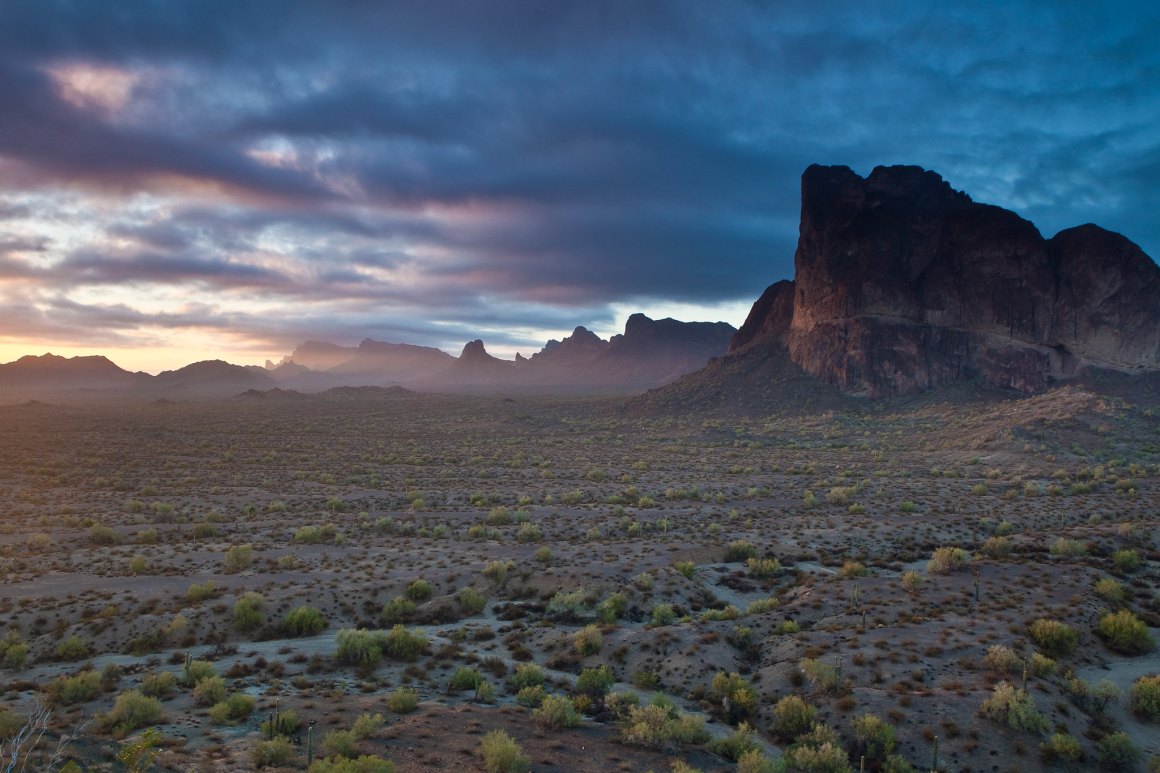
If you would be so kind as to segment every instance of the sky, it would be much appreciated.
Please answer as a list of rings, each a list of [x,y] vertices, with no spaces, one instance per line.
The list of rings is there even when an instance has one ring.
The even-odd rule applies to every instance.
[[[792,276],[802,170],[811,163],[848,165],[863,175],[879,164],[919,164],[981,201],[1011,208],[1047,234],[1089,221],[1125,234],[1155,258],[1160,244],[1160,4],[1141,2],[723,2],[244,0],[168,1],[0,0],[0,363],[28,354],[105,354],[125,368],[155,372],[214,357],[245,365],[278,359],[306,339],[353,345],[364,338],[436,346],[454,353],[477,337],[496,355],[529,354],[581,324],[608,338],[632,314],[739,323],[767,284]]]

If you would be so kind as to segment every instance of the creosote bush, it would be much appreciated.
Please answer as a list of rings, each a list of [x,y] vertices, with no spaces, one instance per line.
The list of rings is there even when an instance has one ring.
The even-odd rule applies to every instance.
[[[1032,698],[1025,690],[1017,689],[1007,681],[1001,681],[994,688],[991,696],[985,700],[980,708],[980,714],[985,717],[1005,724],[1013,729],[1036,733],[1040,733],[1047,729],[1047,721],[1037,709]]]
[[[773,711],[774,716],[773,729],[777,737],[784,742],[789,742],[809,731],[814,725],[817,709],[796,695],[788,695],[779,700]]]
[[[970,561],[970,554],[961,548],[944,546],[936,549],[927,565],[928,572],[940,574],[948,573],[965,565]]]
[[[533,710],[532,715],[533,720],[538,726],[549,729],[570,728],[580,726],[580,717],[572,700],[566,696],[558,695],[546,695],[537,708]]]
[[[1050,619],[1042,618],[1034,621],[1029,627],[1029,634],[1034,642],[1048,654],[1057,657],[1065,657],[1073,653],[1078,643],[1078,635],[1075,630],[1064,623]]]
[[[1130,688],[1129,699],[1129,704],[1132,711],[1144,720],[1155,722],[1160,721],[1160,674],[1150,676],[1143,676],[1136,680]]]
[[[485,735],[478,748],[478,754],[482,757],[486,773],[522,773],[530,769],[530,762],[518,744],[509,734],[502,730],[494,730]]]
[[[320,612],[314,607],[307,605],[302,605],[290,611],[284,621],[284,627],[288,634],[294,636],[306,636],[318,634],[327,627],[327,622]]]
[[[1115,612],[1110,612],[1101,617],[1096,627],[1096,632],[1109,648],[1119,653],[1127,655],[1143,655],[1154,649],[1155,645],[1146,625],[1133,613],[1127,610],[1122,610]]]

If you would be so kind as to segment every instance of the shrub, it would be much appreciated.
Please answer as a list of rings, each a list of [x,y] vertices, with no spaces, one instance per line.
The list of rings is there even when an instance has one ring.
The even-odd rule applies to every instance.
[[[384,605],[381,614],[381,618],[384,623],[390,625],[408,621],[413,617],[416,611],[416,603],[405,595],[401,595],[394,598]]]
[[[895,745],[895,728],[882,720],[874,714],[868,713],[856,717],[853,724],[856,738],[859,744],[861,752],[869,761],[885,761],[893,752]]]
[[[766,579],[774,577],[778,575],[782,572],[782,566],[777,558],[760,558],[752,557],[747,560],[747,567],[749,576],[758,579]]]
[[[324,758],[316,761],[308,768],[307,773],[395,773],[396,768],[393,763],[376,755],[362,755],[354,759],[340,757]]]
[[[871,572],[861,562],[850,560],[846,560],[838,571],[838,576],[845,579],[850,579],[868,576]]]
[[[235,572],[247,569],[253,564],[253,546],[249,544],[231,546],[227,551],[225,555],[225,567],[227,572]]]
[[[1034,642],[1048,654],[1057,657],[1061,657],[1069,655],[1074,651],[1078,643],[1078,635],[1074,629],[1059,621],[1041,618],[1034,621],[1029,628],[1029,634]]]
[[[397,661],[414,662],[426,648],[428,643],[427,638],[420,633],[408,630],[400,624],[396,624],[387,634],[383,640],[382,649],[383,653],[392,659]]]
[[[1135,614],[1127,610],[1106,613],[1098,622],[1096,632],[1105,642],[1110,649],[1125,655],[1139,655],[1148,653],[1156,646],[1145,624],[1137,618]]]
[[[614,592],[597,606],[597,614],[601,621],[607,624],[613,624],[624,615],[628,606],[626,597],[621,592]]]
[[[1060,537],[1049,545],[1049,553],[1053,556],[1063,558],[1075,558],[1084,556],[1087,552],[1086,544],[1078,540]]]
[[[923,581],[922,575],[918,571],[908,570],[901,575],[901,582],[905,590],[910,593],[915,594]]]
[[[533,556],[534,560],[546,566],[551,562],[553,555],[551,549],[545,546],[546,547],[541,547],[536,550]]]
[[[533,721],[538,725],[545,728],[553,729],[577,727],[580,723],[580,716],[576,710],[572,700],[566,696],[556,695],[547,695],[532,713]]]
[[[1082,758],[1082,748],[1078,739],[1065,732],[1054,733],[1045,743],[1040,746],[1041,754],[1046,762],[1068,762],[1077,761]]]
[[[773,709],[774,717],[773,730],[779,739],[788,742],[809,731],[813,726],[817,709],[796,695],[788,695],[780,700]]]
[[[201,584],[195,583],[190,585],[185,596],[190,603],[199,603],[213,598],[216,594],[216,590],[213,581],[208,581]]]
[[[478,752],[483,759],[485,770],[489,773],[521,773],[530,769],[530,763],[518,744],[512,737],[502,730],[495,730],[486,734],[479,745]]]
[[[453,674],[449,681],[448,688],[453,691],[476,690],[483,681],[483,677],[477,669],[466,666],[460,666]]]
[[[351,731],[355,739],[360,740],[369,739],[379,732],[384,723],[384,719],[382,715],[378,713],[373,714],[366,712],[357,717],[353,725]]]
[[[62,676],[48,683],[45,688],[49,702],[58,705],[67,705],[90,701],[100,694],[101,688],[99,673],[89,670],[84,670],[72,676]]]
[[[726,548],[723,560],[727,563],[738,562],[744,562],[751,558],[755,558],[757,553],[755,546],[747,540],[736,540],[729,543]]]
[[[233,724],[247,717],[252,713],[255,703],[255,698],[243,693],[235,693],[224,700],[213,705],[209,712],[210,720],[216,724]]]
[[[734,723],[749,716],[756,710],[757,704],[756,694],[745,678],[736,672],[719,671],[713,678],[711,688],[715,700],[721,707],[726,720],[730,723]]]
[[[546,611],[548,616],[557,620],[574,622],[590,618],[590,612],[586,598],[586,593],[582,588],[574,591],[560,591],[555,593],[549,601]]]
[[[300,725],[300,721],[296,714],[293,710],[283,710],[271,719],[264,720],[260,724],[260,731],[264,735],[291,736],[297,731]]]
[[[420,578],[410,583],[405,590],[406,597],[413,601],[418,602],[425,601],[431,598],[433,594],[433,587],[427,580]]]
[[[776,773],[778,769],[774,762],[767,757],[758,749],[751,749],[740,756],[737,761],[737,773]]]
[[[357,666],[367,669],[372,669],[381,661],[382,653],[383,637],[379,634],[362,629],[344,629],[339,631],[336,636],[337,651],[336,658],[340,663]]]
[[[576,650],[581,656],[586,656],[595,654],[599,652],[603,645],[603,640],[601,632],[596,625],[590,624],[575,632],[573,637]]]
[[[520,705],[532,708],[538,707],[548,695],[542,686],[538,685],[534,685],[519,689],[516,695],[516,701]]]
[[[671,625],[676,619],[675,611],[672,605],[662,603],[654,606],[651,612],[651,624],[656,627]]]
[[[1030,658],[1030,666],[1032,673],[1039,677],[1044,677],[1049,675],[1055,671],[1056,665],[1056,661],[1035,651]]]
[[[997,644],[990,647],[984,659],[984,664],[989,668],[1000,673],[1010,673],[1018,670],[1022,663],[1018,655],[1008,646]]]
[[[812,658],[805,658],[800,661],[800,667],[803,673],[815,687],[825,692],[832,692],[837,690],[840,686],[838,674],[836,667],[828,663]]]
[[[696,562],[689,560],[676,562],[674,566],[675,569],[688,579],[693,579],[696,566]]]
[[[253,748],[251,754],[251,760],[257,770],[267,767],[285,767],[295,755],[295,749],[290,740],[282,735],[273,739],[257,743]]]
[[[62,641],[55,649],[56,657],[62,660],[73,661],[79,660],[88,657],[89,653],[89,649],[87,645],[82,642],[78,636],[74,635]]]
[[[469,615],[473,615],[481,613],[486,605],[487,599],[482,593],[471,587],[465,587],[458,592],[457,597],[458,604],[463,612]]]
[[[252,632],[261,626],[263,621],[262,608],[266,599],[259,593],[251,591],[242,595],[235,603],[233,609],[233,622],[236,629],[242,632]]]
[[[1129,704],[1132,711],[1144,719],[1152,721],[1160,721],[1160,674],[1151,676],[1143,676],[1136,680],[1130,689],[1129,698]]]
[[[1120,604],[1126,599],[1127,593],[1123,585],[1115,580],[1110,578],[1101,578],[1094,584],[1094,592],[1101,598],[1111,604]]]
[[[517,666],[511,680],[513,685],[517,690],[529,687],[541,685],[544,683],[544,675],[542,669],[537,665],[533,663],[523,663]]]
[[[400,687],[391,693],[387,698],[387,705],[390,710],[398,714],[404,714],[409,713],[417,708],[419,700],[418,692],[414,688],[404,687]]]
[[[602,665],[597,668],[587,668],[583,669],[577,679],[576,688],[579,693],[588,695],[599,696],[604,696],[615,682],[615,677],[610,667],[606,665]]]
[[[1006,681],[1002,681],[993,688],[992,695],[982,703],[980,712],[984,717],[1001,722],[1014,729],[1038,733],[1047,729],[1047,721],[1039,712],[1035,706],[1033,698],[1024,690],[1017,689]]]
[[[488,563],[481,572],[485,578],[497,585],[503,585],[507,578],[508,574],[514,567],[514,562],[509,560],[505,561],[494,560]]]
[[[1115,771],[1132,770],[1141,756],[1140,750],[1134,745],[1126,732],[1122,731],[1112,733],[1096,743],[1096,753],[1099,764],[1102,769]]]
[[[171,672],[153,672],[145,675],[142,679],[140,690],[146,696],[162,699],[168,698],[175,693],[177,680],[175,674]]]
[[[1010,555],[1012,551],[1012,545],[1008,538],[1001,536],[993,536],[986,539],[983,543],[980,549],[981,553],[989,558],[996,559],[1004,558]]]
[[[292,610],[287,615],[284,621],[284,626],[289,635],[296,636],[306,636],[318,634],[327,627],[327,621],[317,609],[308,605],[302,605]]]
[[[749,725],[743,722],[739,727],[726,736],[710,740],[706,745],[707,750],[735,762],[745,753],[758,748],[753,736],[753,731]]]
[[[27,644],[16,631],[10,631],[0,642],[0,665],[9,670],[18,670],[24,667],[29,649]]]
[[[102,724],[117,736],[122,737],[139,728],[160,723],[165,721],[165,714],[158,700],[142,695],[138,690],[128,690],[118,695],[111,710],[103,718]]]
[[[1138,551],[1131,549],[1115,550],[1112,555],[1113,564],[1117,571],[1124,573],[1130,573],[1136,571],[1140,565],[1140,557]]]
[[[928,572],[940,574],[948,573],[965,565],[970,559],[970,554],[961,548],[944,546],[936,549],[927,565]]]
[[[323,740],[322,747],[329,756],[353,758],[357,755],[356,738],[351,730],[336,730],[327,734]]]
[[[224,700],[226,696],[226,686],[221,676],[213,676],[203,679],[197,683],[193,690],[193,699],[196,704],[202,706],[211,706]]]
[[[190,660],[186,668],[184,674],[183,683],[188,687],[193,687],[203,680],[215,676],[215,670],[212,662],[201,660]]]

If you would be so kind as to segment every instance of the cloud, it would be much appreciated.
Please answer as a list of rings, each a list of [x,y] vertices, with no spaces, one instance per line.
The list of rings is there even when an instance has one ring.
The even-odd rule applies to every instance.
[[[55,314],[78,335],[186,327],[226,331],[279,346],[292,337],[379,337],[444,345],[487,332],[508,344],[534,348],[533,337],[610,317],[613,303],[676,301],[705,305],[756,298],[765,285],[792,274],[800,173],[810,163],[841,163],[866,174],[876,164],[915,163],[932,168],[976,199],[1013,208],[1049,233],[1089,220],[1123,232],[1154,255],[1160,253],[1160,101],[1151,85],[1160,80],[1160,52],[1150,38],[1160,19],[1153,4],[1116,2],[1103,11],[1027,2],[942,8],[905,0],[850,10],[846,3],[541,3],[534,0],[354,3],[206,0],[195,7],[133,0],[108,5],[51,0],[8,0],[0,11],[0,220],[20,229],[0,232],[0,300],[34,289],[45,336]],[[192,310],[161,314],[154,295]]]

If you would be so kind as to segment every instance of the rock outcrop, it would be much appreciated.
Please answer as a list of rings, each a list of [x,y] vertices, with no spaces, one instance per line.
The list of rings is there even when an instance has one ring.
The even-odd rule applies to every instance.
[[[1160,268],[1131,241],[1091,224],[1067,230],[1046,241],[1032,223],[1000,207],[976,203],[951,187],[937,174],[914,166],[877,167],[865,180],[847,167],[810,166],[803,175],[801,219],[793,282],[779,282],[766,290],[731,343],[730,352],[743,352],[758,342],[780,341],[803,370],[850,393],[877,397],[916,392],[956,381],[978,378],[991,385],[1032,393],[1090,367],[1124,370],[1160,368]]]

